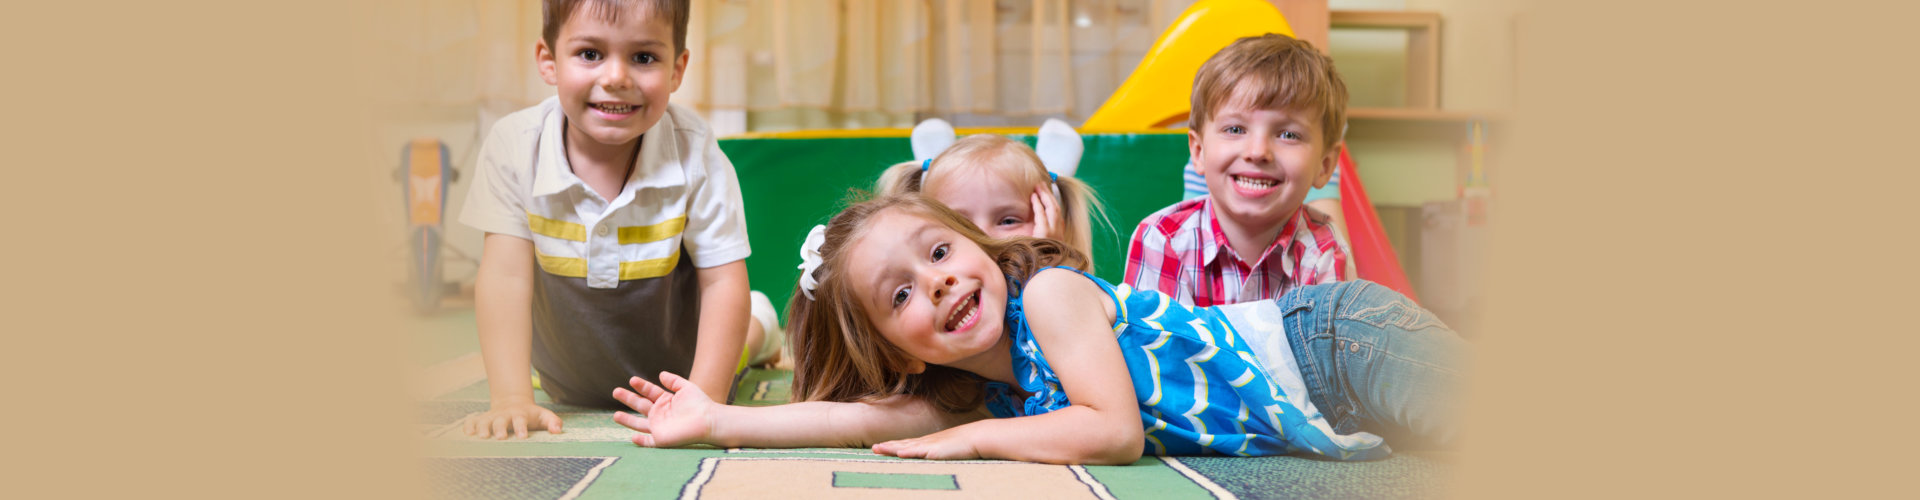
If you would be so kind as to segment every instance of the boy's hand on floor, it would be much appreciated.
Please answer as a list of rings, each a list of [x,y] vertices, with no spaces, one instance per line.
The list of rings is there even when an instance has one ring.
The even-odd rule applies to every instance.
[[[557,434],[561,433],[561,419],[550,410],[529,401],[495,406],[487,412],[467,418],[464,423],[464,430],[467,435],[487,439],[505,439],[510,436],[525,439],[529,430],[547,430],[551,433]]]
[[[661,372],[660,379],[667,387],[663,388],[638,377],[631,377],[630,382],[634,389],[616,388],[613,393],[614,398],[632,408],[638,415],[616,411],[615,421],[639,433],[631,439],[636,445],[661,448],[675,447],[700,443],[712,436],[714,432],[713,413],[718,405],[697,385],[673,373]]]

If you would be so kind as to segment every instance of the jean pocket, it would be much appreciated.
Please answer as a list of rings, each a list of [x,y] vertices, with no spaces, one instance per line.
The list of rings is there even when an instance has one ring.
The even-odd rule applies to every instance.
[[[1281,299],[1275,299],[1283,315],[1292,315],[1298,312],[1311,312],[1314,307],[1314,300],[1310,298],[1291,299],[1293,298],[1283,296]]]
[[[1397,295],[1383,302],[1364,306],[1341,315],[1341,319],[1355,321],[1381,328],[1393,327],[1408,331],[1415,331],[1432,327],[1444,327],[1444,323],[1431,313],[1413,303],[1405,297]]]

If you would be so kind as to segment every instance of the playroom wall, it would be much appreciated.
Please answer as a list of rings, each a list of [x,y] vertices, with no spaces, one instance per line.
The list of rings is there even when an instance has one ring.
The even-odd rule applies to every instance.
[[[381,144],[394,144],[394,164],[370,166],[369,181],[391,185],[380,205],[393,207],[378,223],[397,232],[403,227],[399,186],[388,177],[399,158],[400,145],[415,137],[435,137],[446,142],[461,179],[448,188],[447,208],[456,217],[472,178],[473,157],[485,127],[503,115],[551,96],[552,89],[539,80],[532,63],[533,43],[539,32],[538,0],[411,0],[382,3],[373,36],[392,37],[383,43],[405,53],[378,62],[392,85],[405,89],[394,102],[381,103],[382,128],[368,132]],[[1077,0],[1062,2],[1075,15],[1055,18],[1060,24],[1042,32],[1043,44],[1064,29],[1072,37],[1075,83],[1068,106],[1033,106],[1029,53],[1031,28],[1020,2],[1000,1],[1018,11],[998,27],[999,68],[1007,69],[996,92],[1011,103],[1004,112],[964,113],[936,109],[908,112],[831,110],[813,106],[705,111],[717,128],[749,131],[910,126],[921,118],[941,116],[965,126],[1031,126],[1050,116],[1081,122],[1132,69],[1149,43],[1191,0]],[[1330,0],[1332,10],[1405,10],[1438,12],[1442,18],[1440,109],[1498,116],[1512,107],[1512,32],[1516,11],[1512,1],[1434,0]],[[1458,137],[1350,133],[1353,155],[1365,172],[1368,190],[1416,283],[1418,207],[1455,198],[1462,126]],[[1352,91],[1354,106],[1392,107],[1404,103],[1399,90],[1405,83],[1405,34],[1390,32],[1333,30],[1328,44]],[[471,284],[482,235],[450,219],[446,226],[447,278]],[[405,246],[385,249],[396,260],[406,258]],[[755,8],[770,1],[722,2]],[[696,53],[695,65],[715,63]],[[684,87],[675,102],[690,100]],[[1490,147],[1499,148],[1497,126]],[[1133,14],[1114,15],[1124,7]],[[1355,128],[1384,125],[1356,123]]]

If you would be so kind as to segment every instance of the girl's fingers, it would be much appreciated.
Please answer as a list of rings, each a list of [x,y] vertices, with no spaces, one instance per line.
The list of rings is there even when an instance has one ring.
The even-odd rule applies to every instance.
[[[542,419],[542,423],[550,433],[555,434],[561,433],[562,420],[554,413],[548,412],[543,415]]]
[[[644,414],[648,412],[654,402],[623,388],[616,388],[613,392],[613,397],[617,400],[628,406],[637,412]]]
[[[491,425],[492,433],[489,437],[493,439],[505,439],[509,435],[507,431],[508,421],[504,418],[494,418]]]
[[[667,390],[677,394],[693,386],[689,381],[684,378],[669,372],[663,371],[660,375],[661,382]]]
[[[1030,202],[1032,206],[1033,218],[1033,237],[1045,238],[1051,230],[1049,220],[1045,214],[1045,208],[1041,200],[1041,194],[1036,190],[1034,194],[1030,195]]]
[[[1046,211],[1046,216],[1051,226],[1060,226],[1058,205],[1058,200],[1052,195],[1050,191],[1043,191],[1040,195],[1041,199]]]
[[[616,412],[614,416],[615,421],[623,426],[640,433],[650,433],[650,420],[645,418],[623,412]]]
[[[888,441],[876,444],[872,447],[872,451],[877,454],[904,457],[903,452],[911,446],[912,442],[911,438],[904,440],[898,440]]]
[[[612,398],[639,412],[644,413],[648,411],[642,406],[653,406],[653,401],[648,398],[642,398],[638,394],[634,394],[634,390],[627,390],[623,387],[616,387],[612,392]]]
[[[639,433],[630,439],[634,444],[645,447],[654,447],[654,441],[651,435],[647,433]]]
[[[650,400],[656,399],[667,391],[658,386],[640,377],[635,376],[630,378],[630,384],[638,394]]]
[[[516,415],[511,418],[512,427],[514,431],[514,435],[520,439],[525,439],[528,435],[526,418],[524,416]]]

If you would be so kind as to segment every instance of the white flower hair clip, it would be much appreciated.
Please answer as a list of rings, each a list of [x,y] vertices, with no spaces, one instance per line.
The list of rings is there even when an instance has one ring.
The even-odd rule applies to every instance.
[[[823,258],[819,250],[824,243],[826,226],[822,225],[815,225],[812,229],[801,247],[800,252],[802,262],[797,268],[801,270],[800,285],[803,293],[810,301],[815,299],[812,292],[818,285],[814,275],[823,262]]]

